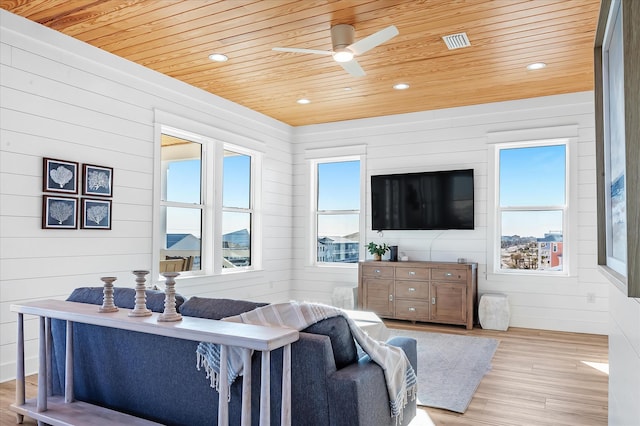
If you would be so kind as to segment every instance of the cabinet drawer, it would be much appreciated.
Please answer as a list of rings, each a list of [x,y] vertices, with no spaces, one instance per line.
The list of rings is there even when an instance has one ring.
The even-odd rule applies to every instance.
[[[394,266],[368,265],[362,265],[362,272],[363,276],[371,277],[392,278],[394,277]]]
[[[395,317],[398,319],[402,319],[415,321],[419,320],[424,321],[429,321],[429,308],[430,310],[429,302],[425,301],[411,300],[396,300],[395,305]]]
[[[437,281],[467,281],[467,269],[432,269],[431,274],[432,280]]]
[[[396,268],[396,279],[421,280],[429,280],[429,268],[397,267]]]
[[[395,298],[414,299],[429,299],[429,287],[428,283],[421,281],[413,281],[408,280],[404,281],[395,281]]]

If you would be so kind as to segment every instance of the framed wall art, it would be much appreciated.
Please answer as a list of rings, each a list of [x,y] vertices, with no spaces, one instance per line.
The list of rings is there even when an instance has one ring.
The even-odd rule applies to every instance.
[[[71,197],[44,195],[43,198],[42,221],[42,229],[77,229],[78,207],[78,199]]]
[[[55,192],[73,194],[78,194],[78,172],[79,164],[76,162],[47,158],[43,158],[43,192]]]
[[[83,166],[83,195],[107,197],[112,197],[113,175],[113,168],[109,167],[85,164]]]
[[[640,265],[637,261],[640,257],[640,206],[637,201],[639,194],[640,164],[640,70],[637,64],[637,53],[640,48],[640,39],[636,35],[640,28],[640,8],[632,6],[636,0],[603,0],[601,6],[594,48],[595,80],[597,181],[598,189],[598,264],[609,280],[630,297],[640,297]]]
[[[82,199],[81,218],[81,229],[96,229],[107,230],[111,229],[111,200],[94,199],[84,198]]]

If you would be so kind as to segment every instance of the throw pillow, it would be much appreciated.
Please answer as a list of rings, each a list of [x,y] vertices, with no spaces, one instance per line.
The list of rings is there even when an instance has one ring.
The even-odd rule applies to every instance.
[[[308,333],[327,335],[330,339],[337,368],[340,369],[357,361],[358,355],[354,339],[351,333],[347,320],[342,315],[325,319],[314,324],[301,331]]]

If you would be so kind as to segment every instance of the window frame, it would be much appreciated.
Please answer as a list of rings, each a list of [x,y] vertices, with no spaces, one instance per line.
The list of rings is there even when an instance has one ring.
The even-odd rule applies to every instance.
[[[318,262],[318,248],[317,239],[319,215],[357,214],[359,223],[358,224],[359,240],[358,261],[362,261],[364,257],[364,247],[362,243],[365,232],[365,207],[366,193],[366,160],[363,146],[314,150],[312,151],[320,155],[315,158],[308,158],[309,188],[309,214],[307,238],[307,265],[316,267],[329,268],[345,268],[356,269],[359,263],[325,262]],[[359,180],[360,185],[359,210],[325,210],[321,212],[318,209],[318,164],[346,162],[359,160],[360,166]]]
[[[221,274],[237,273],[261,268],[261,256],[254,255],[254,251],[258,246],[258,242],[262,239],[255,236],[260,234],[259,229],[261,229],[259,216],[256,211],[256,205],[259,201],[259,194],[262,193],[259,179],[255,177],[260,175],[262,161],[260,153],[254,151],[234,144],[224,143],[222,147],[221,165],[215,170],[220,170],[220,176],[219,180],[220,184],[220,199],[218,204],[220,207],[220,223],[217,229],[220,229],[219,241],[222,243],[223,217],[225,212],[238,213],[246,213],[250,214],[250,227],[249,231],[250,241],[250,254],[251,264],[246,266],[239,267],[231,269],[222,267],[222,244],[219,243],[220,254],[216,256],[216,260],[220,262],[219,270]],[[250,156],[249,204],[249,208],[233,207],[225,207],[223,201],[224,167],[224,151],[230,151],[242,155]]]
[[[162,133],[202,144],[201,175],[201,202],[203,206],[201,222],[201,269],[197,271],[182,272],[178,279],[211,276],[221,276],[225,274],[255,271],[262,268],[262,250],[261,185],[263,154],[261,149],[262,143],[258,141],[246,140],[248,147],[223,140],[228,134],[206,124],[155,109],[154,141],[154,165],[153,228],[151,281],[155,283],[165,280],[159,273],[160,251],[164,244],[161,239],[166,237],[166,222],[162,215],[161,207],[165,204],[171,207],[175,202],[162,202],[163,182],[161,152],[161,141]],[[223,164],[225,150],[251,156],[250,181],[250,204],[252,208],[252,215],[250,235],[251,241],[251,266],[235,268],[222,268],[222,216]]]
[[[519,275],[528,276],[569,277],[577,275],[577,211],[578,207],[577,196],[577,126],[563,126],[556,128],[532,129],[520,131],[498,132],[489,135],[488,139],[489,157],[489,175],[488,208],[494,213],[489,215],[487,246],[487,275],[504,276]],[[565,202],[561,209],[563,214],[563,271],[514,269],[500,269],[500,257],[502,226],[501,216],[504,211],[547,211],[559,210],[557,205],[549,206],[521,206],[504,208],[500,206],[500,153],[503,149],[526,148],[555,145],[565,145]]]

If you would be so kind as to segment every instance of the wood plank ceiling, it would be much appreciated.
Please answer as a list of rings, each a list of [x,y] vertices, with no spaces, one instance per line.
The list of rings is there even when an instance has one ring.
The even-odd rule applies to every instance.
[[[117,55],[295,126],[559,94],[593,89],[593,44],[600,0],[225,0],[0,0],[0,7]],[[273,51],[272,47],[293,47],[331,51],[330,27],[341,23],[354,25],[356,41],[391,25],[398,27],[399,35],[356,58],[367,74],[363,77],[352,77],[328,56]],[[449,51],[441,37],[465,31],[472,46]],[[219,64],[208,59],[212,52],[224,53],[230,59]],[[539,61],[547,63],[546,69],[527,71],[526,65]],[[395,91],[391,86],[401,82],[410,84],[409,90]],[[295,101],[306,97],[312,102],[302,106]]]

